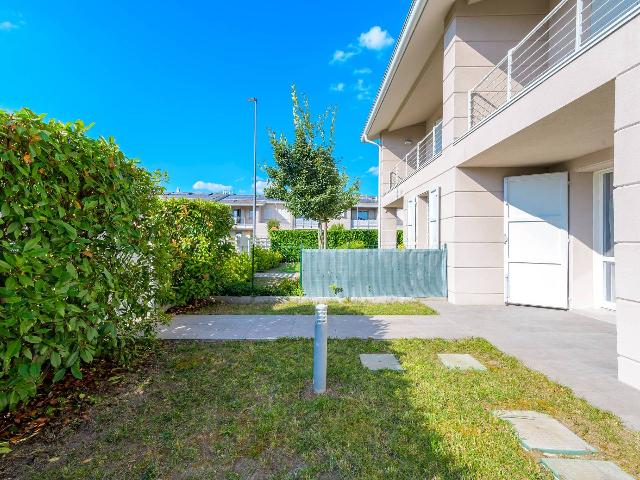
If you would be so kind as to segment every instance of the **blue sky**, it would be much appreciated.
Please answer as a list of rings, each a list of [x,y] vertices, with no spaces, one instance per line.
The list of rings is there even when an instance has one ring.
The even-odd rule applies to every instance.
[[[64,121],[82,119],[87,123],[96,122],[91,135],[113,135],[128,156],[140,158],[146,168],[165,170],[169,175],[168,190],[194,191],[194,184],[217,191],[225,185],[238,193],[252,190],[252,106],[245,100],[251,96],[259,97],[259,165],[272,160],[267,135],[267,128],[291,133],[290,87],[292,83],[309,96],[312,109],[319,114],[328,104],[337,106],[337,156],[351,177],[360,177],[362,193],[377,194],[377,179],[370,169],[377,164],[376,148],[359,142],[360,134],[411,0],[392,2],[382,0],[242,2],[115,0],[108,2],[52,2],[25,0],[0,7],[0,42],[2,46],[3,74],[0,78],[0,107],[7,109],[26,107]]]

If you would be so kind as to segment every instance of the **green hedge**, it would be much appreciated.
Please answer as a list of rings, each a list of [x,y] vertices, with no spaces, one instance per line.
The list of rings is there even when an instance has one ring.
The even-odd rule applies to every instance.
[[[317,248],[317,230],[274,230],[269,232],[271,243],[271,249],[282,254],[284,260],[291,262],[300,260],[300,252],[302,248],[312,249]],[[328,248],[337,248],[343,245],[353,242],[362,242],[365,248],[377,248],[378,242],[378,235],[377,230],[359,229],[348,230],[346,229],[329,229],[327,241]]]
[[[255,262],[255,271],[259,272],[263,272],[278,267],[283,260],[282,254],[276,251],[257,246],[254,248]]]
[[[46,120],[26,109],[13,114],[0,112],[0,357],[3,367],[0,373],[0,410],[29,398],[46,377],[58,381],[68,372],[80,379],[81,364],[91,362],[94,357],[104,355],[122,359],[131,353],[135,341],[153,335],[156,321],[161,314],[159,300],[167,297],[170,275],[170,262],[164,226],[156,217],[161,176],[140,168],[122,153],[112,139],[92,139],[86,135],[87,128],[80,122],[66,124]]]
[[[168,228],[168,234],[170,239],[172,255],[176,262],[172,277],[173,296],[171,303],[181,305],[222,293],[229,284],[239,281],[244,281],[250,273],[250,264],[244,259],[236,258],[235,249],[229,240],[230,233],[233,223],[230,207],[219,203],[200,200],[184,199],[169,199],[162,201],[161,220]]]

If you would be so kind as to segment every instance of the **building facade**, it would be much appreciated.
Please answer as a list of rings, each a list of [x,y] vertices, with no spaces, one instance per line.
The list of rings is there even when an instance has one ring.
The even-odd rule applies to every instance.
[[[222,203],[230,206],[234,220],[232,234],[250,237],[253,231],[253,195],[214,193],[209,194],[184,192],[166,193],[164,198],[178,198],[197,199]],[[257,214],[256,231],[256,237],[261,239],[268,238],[268,221],[277,221],[280,229],[317,229],[317,223],[304,218],[295,218],[286,208],[283,202],[266,198],[261,194],[257,198],[256,210]],[[376,196],[361,196],[356,206],[343,214],[341,218],[330,222],[330,225],[340,224],[349,229],[378,229],[378,201]]]
[[[379,141],[380,248],[395,248],[396,219],[404,214],[406,248],[448,248],[448,298],[455,304],[517,304],[566,309],[608,309],[617,311],[619,375],[624,382],[640,387],[640,0],[414,0],[364,130],[365,140]]]

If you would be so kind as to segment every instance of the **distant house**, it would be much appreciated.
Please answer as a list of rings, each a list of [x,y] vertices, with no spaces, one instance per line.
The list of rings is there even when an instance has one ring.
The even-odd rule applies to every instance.
[[[175,198],[198,199],[208,201],[214,201],[229,205],[231,208],[235,223],[232,234],[237,235],[251,236],[253,229],[253,195],[218,193],[204,193],[177,192],[164,194],[164,198]],[[317,222],[303,218],[295,218],[286,208],[282,201],[268,199],[261,194],[257,198],[257,206],[256,238],[268,238],[268,232],[267,221],[272,220],[278,221],[280,229],[317,229]],[[377,197],[362,195],[355,207],[348,211],[344,212],[341,218],[330,222],[330,225],[340,224],[349,229],[378,229],[378,206]]]

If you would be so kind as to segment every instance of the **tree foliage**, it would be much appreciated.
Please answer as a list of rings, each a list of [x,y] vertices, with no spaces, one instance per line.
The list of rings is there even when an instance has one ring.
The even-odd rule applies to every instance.
[[[294,138],[291,143],[284,134],[278,136],[274,131],[270,131],[270,140],[273,150],[275,165],[265,167],[271,184],[264,191],[267,197],[283,201],[288,209],[294,216],[318,221],[318,246],[324,249],[327,245],[327,227],[330,220],[336,219],[356,204],[359,198],[359,184],[357,180],[350,185],[348,175],[339,169],[334,154],[335,145],[334,136],[336,112],[330,108],[314,120],[310,111],[308,99],[304,96],[300,102],[294,84],[292,91]]]

